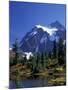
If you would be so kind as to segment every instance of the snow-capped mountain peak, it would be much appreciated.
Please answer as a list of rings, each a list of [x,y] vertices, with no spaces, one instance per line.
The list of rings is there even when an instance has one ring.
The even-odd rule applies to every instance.
[[[63,25],[58,22],[54,22],[56,23],[49,24],[48,26],[36,25],[32,28],[30,32],[27,33],[21,41],[20,45],[21,44],[20,46],[22,47],[20,47],[23,52],[30,52],[34,54],[37,53],[48,52],[52,50],[53,48],[53,42],[55,39],[57,43],[59,39],[62,38],[63,40],[66,40],[66,30],[64,26],[63,28]],[[26,54],[28,53],[25,54],[29,57],[26,58],[29,58],[30,54],[31,53]],[[65,41],[64,42],[65,45]]]
[[[48,33],[51,37],[54,33],[54,32],[58,30],[57,28],[52,28],[44,26],[38,25],[36,25],[37,28],[41,28],[45,33],[45,31],[48,32]]]

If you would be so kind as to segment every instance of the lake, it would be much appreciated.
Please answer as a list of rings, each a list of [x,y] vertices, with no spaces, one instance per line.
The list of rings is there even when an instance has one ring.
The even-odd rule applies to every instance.
[[[48,86],[48,80],[44,79],[29,79],[25,80],[14,80],[16,81],[10,80],[9,85],[10,90],[11,89],[20,88],[26,88],[37,87],[41,87]]]

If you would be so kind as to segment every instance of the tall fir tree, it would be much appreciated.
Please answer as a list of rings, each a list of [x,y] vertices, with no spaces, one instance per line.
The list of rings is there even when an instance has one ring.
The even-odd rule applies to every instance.
[[[56,58],[57,52],[57,44],[55,39],[53,42],[53,58]]]
[[[45,53],[45,67],[47,67],[49,62],[48,58],[51,58],[51,53],[47,54],[49,53]]]
[[[64,48],[63,41],[60,37],[58,44],[58,61],[59,65],[65,64],[64,63]]]
[[[41,65],[43,69],[44,67],[44,54],[42,52],[41,57]]]
[[[17,64],[19,52],[18,54],[19,47],[18,44],[18,40],[16,39],[14,44],[13,45],[12,51],[15,53],[14,64]]]
[[[22,63],[24,65],[28,64],[27,63],[27,59],[26,54],[23,58]]]

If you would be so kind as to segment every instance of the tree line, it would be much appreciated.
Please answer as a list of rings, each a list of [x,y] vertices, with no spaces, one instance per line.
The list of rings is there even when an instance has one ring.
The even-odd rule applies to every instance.
[[[27,67],[29,67],[33,72],[37,72],[40,70],[38,69],[43,69],[47,68],[51,65],[57,64],[58,65],[62,65],[66,64],[66,44],[63,42],[65,41],[60,38],[58,41],[54,40],[53,43],[53,47],[52,51],[48,52],[49,53],[46,52],[42,53],[44,52],[35,54],[32,56],[30,54],[30,57],[28,61],[26,55],[23,56],[25,57],[21,57],[20,53],[17,51],[19,51],[19,47],[18,40],[16,39],[14,44],[13,45],[12,51],[15,53],[15,56],[12,63],[10,60],[10,66],[15,65],[19,63],[24,64],[22,65],[27,65]]]

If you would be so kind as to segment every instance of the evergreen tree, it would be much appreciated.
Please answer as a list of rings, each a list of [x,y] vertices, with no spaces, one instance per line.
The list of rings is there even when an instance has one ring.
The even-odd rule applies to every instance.
[[[31,67],[31,71],[33,71],[34,64],[33,60],[34,62],[34,57],[30,55],[30,57],[27,64],[30,69]]]
[[[48,55],[48,56],[51,60],[52,57],[52,54],[53,53],[49,52]],[[47,57],[47,54],[44,55]]]
[[[16,39],[14,44],[13,45],[12,51],[15,53],[15,57],[13,62],[15,63],[13,64],[17,64],[18,58],[19,53],[18,52],[19,48],[17,39]]]
[[[50,55],[51,58],[51,54],[50,52],[48,56],[48,53],[45,53],[45,67],[47,67],[49,62],[48,59]]]
[[[33,74],[36,73],[40,72],[39,71],[39,58],[40,60],[39,55],[38,53],[37,56],[36,54],[34,58],[33,62],[34,60],[33,67],[34,67],[33,70]]]
[[[39,60],[39,55],[37,55],[36,61],[36,65],[38,68]]]
[[[53,42],[53,58],[57,58],[56,57],[57,52],[56,54],[56,48],[57,44],[55,39]]]
[[[27,64],[27,60],[26,55],[24,56],[22,61],[23,65],[26,65]]]
[[[41,57],[41,63],[43,69],[44,67],[44,54],[42,52]]]
[[[64,44],[64,49],[63,47],[64,51],[64,64],[66,64],[66,41]]]
[[[64,63],[64,48],[63,41],[60,37],[58,44],[58,61],[59,65],[65,64]]]

